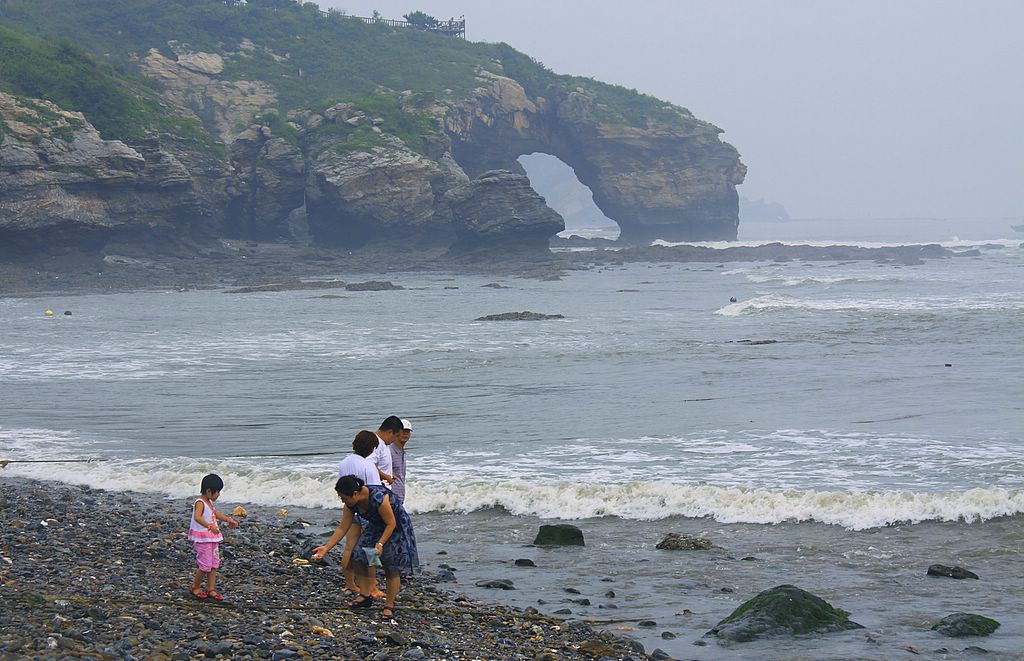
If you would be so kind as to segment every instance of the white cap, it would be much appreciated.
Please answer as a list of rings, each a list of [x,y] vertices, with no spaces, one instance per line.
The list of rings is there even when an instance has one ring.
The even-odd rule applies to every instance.
[[[412,426],[411,422],[407,419],[401,419],[403,430],[407,430],[410,431],[412,430]]]

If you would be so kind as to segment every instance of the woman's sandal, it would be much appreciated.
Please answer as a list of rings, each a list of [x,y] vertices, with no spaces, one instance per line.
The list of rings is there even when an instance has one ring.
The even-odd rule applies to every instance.
[[[348,604],[349,608],[354,609],[361,609],[370,608],[372,605],[374,600],[372,597],[368,597],[361,595]]]
[[[209,590],[207,593],[208,597],[217,601],[224,601],[224,596],[218,592],[214,590]]]
[[[393,618],[396,609],[394,608],[385,607],[381,613],[382,617],[389,619]]]
[[[207,599],[210,595],[206,592],[199,588],[192,588],[190,591],[193,596],[199,599]]]

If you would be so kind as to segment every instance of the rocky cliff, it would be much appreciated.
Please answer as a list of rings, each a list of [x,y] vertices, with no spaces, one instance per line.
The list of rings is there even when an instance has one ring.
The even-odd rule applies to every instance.
[[[647,122],[641,127],[600,121],[602,106],[599,95],[580,87],[547,86],[544,96],[530,97],[515,79],[481,71],[480,86],[471,99],[449,106],[444,116],[446,132],[452,137],[454,158],[471,174],[497,168],[522,171],[516,160],[521,155],[537,152],[551,154],[573,168],[579,180],[592,190],[595,202],[605,215],[619,224],[623,241],[736,239],[738,224],[738,198],[735,187],[743,181],[746,169],[734,148],[718,139],[721,129],[697,119],[684,110],[669,107],[666,118]]]
[[[289,57],[244,39],[237,51],[201,52],[176,42],[138,55],[138,71],[158,85],[166,111],[197,121],[224,146],[220,152],[190,148],[187,142],[158,136],[134,141],[104,140],[86,116],[37,99],[0,93],[0,240],[14,250],[43,250],[75,245],[101,250],[111,244],[170,249],[220,237],[318,244],[352,249],[372,244],[451,246],[455,249],[546,250],[547,240],[565,225],[531,188],[516,158],[534,152],[550,153],[572,167],[603,212],[620,225],[623,241],[735,239],[738,221],[736,188],[746,173],[735,149],[719,139],[720,129],[670,104],[641,119],[625,118],[600,89],[574,83],[578,80],[553,75],[528,90],[496,61],[476,69],[474,84],[468,92],[439,94],[383,89],[358,101],[286,110],[272,84],[226,73],[234,62],[254,57],[253,52],[287,63]]]
[[[32,251],[49,249],[55,243],[99,249],[113,240],[130,240],[170,249],[190,240],[194,224],[201,221],[204,210],[190,171],[155,140],[141,141],[131,146],[119,141],[104,140],[81,113],[65,111],[49,101],[18,98],[0,91],[0,122],[4,128],[0,141],[0,247],[7,251]]]

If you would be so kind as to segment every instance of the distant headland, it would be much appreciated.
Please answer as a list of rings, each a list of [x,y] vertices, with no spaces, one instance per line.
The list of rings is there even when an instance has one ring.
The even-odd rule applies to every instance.
[[[551,154],[572,167],[603,213],[620,225],[622,243],[641,244],[654,240],[731,240],[738,235],[738,186],[746,173],[735,148],[720,139],[721,129],[682,108],[636,91],[581,77],[557,74],[508,45],[467,42],[464,17],[440,20],[418,11],[403,20],[353,17],[286,0],[168,2],[103,0],[7,0],[0,21],[0,155],[0,260],[72,252],[136,257],[201,255],[231,240],[349,251],[386,248],[435,251],[444,258],[497,252],[508,255],[546,253],[549,239],[565,227],[561,217],[533,190],[517,157],[536,152]]]

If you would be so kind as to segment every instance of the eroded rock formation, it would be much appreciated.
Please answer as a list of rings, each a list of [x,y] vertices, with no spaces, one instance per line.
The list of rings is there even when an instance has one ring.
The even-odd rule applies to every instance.
[[[48,101],[21,98],[0,92],[0,119],[4,127],[0,140],[0,243],[6,250],[27,252],[55,247],[98,247],[113,239],[146,236],[152,243],[165,242],[165,247],[189,238],[189,223],[204,214],[189,170],[155,140],[141,141],[131,146],[119,141],[105,140],[81,113],[65,111]]]
[[[478,178],[448,190],[444,198],[451,209],[453,227],[456,237],[455,250],[489,249],[510,250],[526,249],[531,250],[546,249],[550,237],[565,228],[561,216],[547,205],[544,199],[533,190],[527,177],[505,170],[483,172]]]
[[[496,168],[520,170],[516,158],[537,151],[554,155],[574,169],[578,179],[592,190],[597,206],[620,226],[623,240],[640,243],[658,238],[670,240],[736,239],[738,223],[738,198],[735,186],[742,182],[746,171],[735,149],[718,138],[722,130],[679,109],[669,109],[670,121],[648,121],[644,128],[598,121],[602,107],[596,95],[583,89],[548,88],[547,96],[531,99],[516,80],[485,72],[480,75],[482,84],[471,99],[450,107],[444,125],[453,142],[453,154],[469,175]]]
[[[542,95],[531,95],[513,78],[480,70],[477,87],[467,98],[439,100],[428,94],[397,93],[405,111],[430,120],[434,128],[421,135],[395,135],[380,127],[386,122],[346,103],[269,118],[279,99],[267,82],[225,79],[225,59],[246,57],[259,46],[245,42],[241,52],[222,55],[194,52],[172,43],[174,60],[153,49],[140,59],[141,72],[159,80],[168,109],[198,121],[225,146],[222,152],[143,141],[132,145],[102,139],[86,118],[43,102],[0,95],[0,117],[6,126],[0,138],[0,231],[24,245],[53,243],[56,226],[62,241],[86,235],[99,250],[107,242],[170,235],[196,240],[223,237],[310,242],[353,249],[376,242],[448,246],[464,251],[480,248],[547,250],[547,241],[564,227],[562,220],[530,186],[516,158],[535,151],[552,154],[572,167],[606,215],[620,224],[623,241],[735,239],[738,221],[736,186],[746,173],[734,148],[718,139],[721,130],[674,106],[642,122],[612,121],[597,92],[551,84]],[[39,122],[18,121],[34,111]]]

